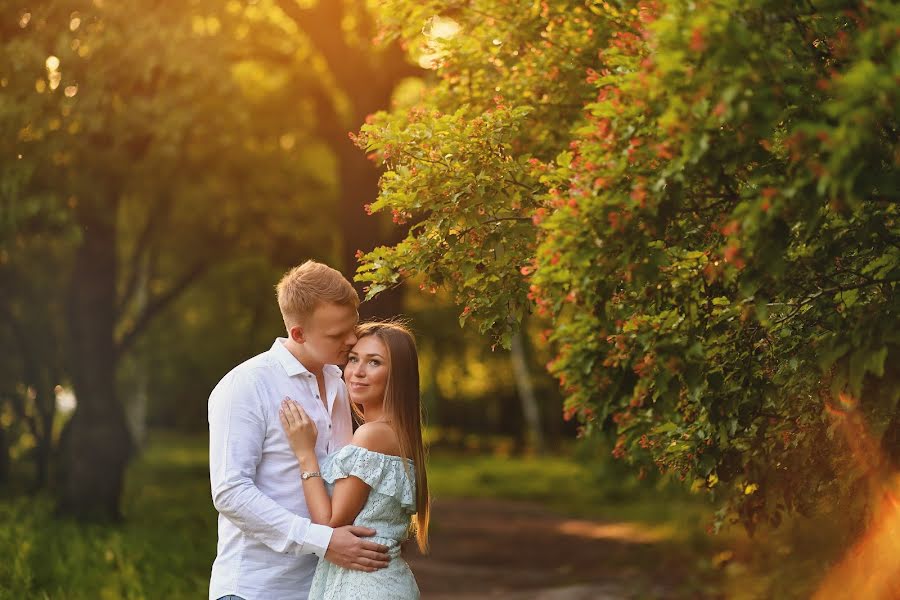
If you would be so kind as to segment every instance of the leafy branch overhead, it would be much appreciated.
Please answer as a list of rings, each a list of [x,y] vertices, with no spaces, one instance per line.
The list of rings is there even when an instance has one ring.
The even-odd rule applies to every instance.
[[[411,224],[405,240],[364,254],[357,278],[368,283],[370,296],[413,276],[426,291],[446,286],[461,307],[461,317],[505,345],[519,320],[533,312],[547,324],[545,337],[558,353],[548,366],[567,396],[566,417],[580,419],[585,436],[607,431],[616,440],[614,454],[639,466],[671,473],[728,501],[726,514],[752,527],[765,518],[777,523],[783,511],[810,511],[821,499],[844,497],[856,480],[846,452],[820,452],[823,445],[841,450],[826,408],[849,400],[888,439],[897,427],[900,260],[897,122],[900,9],[893,2],[786,4],[762,0],[695,4],[679,2],[534,2],[529,9],[498,0],[477,0],[445,9],[445,3],[395,0],[383,6],[384,24],[412,50],[433,57],[436,79],[417,104],[372,116],[356,141],[387,168],[371,212],[390,211],[396,222]]]

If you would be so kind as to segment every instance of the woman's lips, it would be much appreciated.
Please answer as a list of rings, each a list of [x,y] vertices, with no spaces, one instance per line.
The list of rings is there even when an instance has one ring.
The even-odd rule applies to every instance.
[[[350,385],[350,389],[358,390],[363,388],[368,387],[369,384],[362,383],[356,382],[351,382]]]

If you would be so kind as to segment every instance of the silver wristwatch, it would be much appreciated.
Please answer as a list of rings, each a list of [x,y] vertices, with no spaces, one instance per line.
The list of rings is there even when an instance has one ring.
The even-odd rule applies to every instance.
[[[305,472],[301,472],[301,480],[305,480],[309,479],[313,477],[321,477],[321,473],[318,471],[311,472],[307,472],[303,471]]]

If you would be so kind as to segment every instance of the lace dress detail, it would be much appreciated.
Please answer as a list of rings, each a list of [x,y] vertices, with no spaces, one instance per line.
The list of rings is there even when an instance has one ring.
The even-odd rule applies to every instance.
[[[325,457],[320,469],[330,495],[333,491],[334,481],[354,475],[372,487],[368,498],[354,521],[354,525],[375,529],[378,534],[368,539],[387,546],[391,558],[389,567],[370,573],[341,568],[324,559],[320,560],[313,579],[309,595],[309,600],[410,600],[419,598],[419,590],[409,566],[400,555],[400,544],[407,538],[411,519],[416,509],[414,464],[411,460],[372,451],[358,446],[349,445]]]

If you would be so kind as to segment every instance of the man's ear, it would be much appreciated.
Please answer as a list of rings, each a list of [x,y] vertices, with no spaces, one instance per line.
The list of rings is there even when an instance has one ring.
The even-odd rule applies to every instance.
[[[288,332],[290,337],[294,342],[302,344],[305,342],[305,338],[303,328],[300,326],[292,326]]]

